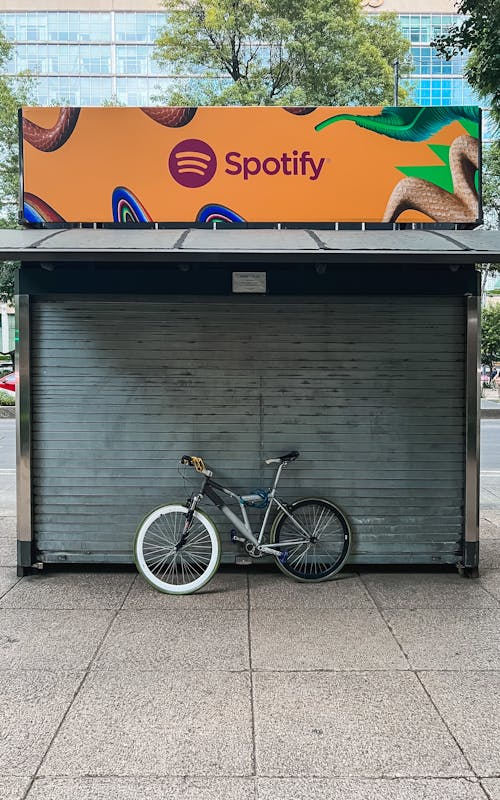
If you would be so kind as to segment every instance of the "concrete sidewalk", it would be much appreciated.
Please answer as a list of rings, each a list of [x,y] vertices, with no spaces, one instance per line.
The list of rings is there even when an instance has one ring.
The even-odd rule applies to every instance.
[[[16,577],[13,505],[2,506],[7,513],[0,522],[0,799],[8,800],[300,800],[500,800],[500,488],[497,477],[483,485],[481,578],[475,582],[451,573],[348,571],[332,582],[314,586],[293,583],[271,569],[223,569],[203,593],[178,599],[156,593],[131,569],[53,572],[20,580]],[[11,475],[2,475],[3,498],[11,497]]]

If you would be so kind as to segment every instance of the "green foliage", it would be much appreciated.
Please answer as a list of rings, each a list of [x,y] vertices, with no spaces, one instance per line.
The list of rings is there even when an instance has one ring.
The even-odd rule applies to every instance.
[[[500,305],[485,306],[482,311],[481,328],[481,359],[482,363],[492,366],[493,361],[500,360]]]
[[[447,34],[440,37],[433,43],[444,57],[448,59],[467,50],[472,53],[465,70],[465,75],[470,84],[485,98],[491,97],[491,109],[500,122],[500,59],[499,55],[500,9],[500,0],[460,0],[455,12],[466,17],[461,23],[452,27]]]
[[[19,202],[19,172],[18,107],[29,102],[32,85],[32,80],[29,75],[23,74],[11,79],[1,75],[1,71],[10,57],[12,50],[12,46],[0,30],[0,228],[13,227],[17,224],[17,217]],[[0,302],[12,301],[14,289],[14,277],[16,264],[12,262],[0,263]]]
[[[0,406],[14,406],[15,404],[15,398],[12,397],[5,392],[1,390],[0,391]]]
[[[17,217],[19,187],[18,164],[18,106],[28,102],[32,81],[29,75],[23,74],[11,79],[1,75],[1,71],[9,58],[12,50],[12,46],[0,30],[0,221],[9,225],[15,224]]]
[[[181,105],[271,105],[329,105],[386,104],[393,99],[393,59],[399,58],[402,70],[409,71],[409,44],[401,34],[395,14],[375,15],[369,18],[363,15],[358,0],[180,0],[157,41],[156,58],[160,64],[171,65],[179,72],[199,73],[201,77],[178,88],[161,101]],[[165,6],[172,8],[168,0],[163,0]]]
[[[17,262],[0,262],[0,303],[12,303],[14,294],[14,285]],[[0,227],[4,227],[1,224]]]
[[[496,141],[483,149],[483,181],[482,186],[483,206],[486,220],[493,228],[500,228],[500,141]]]

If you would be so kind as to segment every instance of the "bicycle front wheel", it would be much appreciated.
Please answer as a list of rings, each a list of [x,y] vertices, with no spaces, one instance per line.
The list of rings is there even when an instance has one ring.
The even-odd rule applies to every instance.
[[[208,583],[214,575],[219,565],[221,553],[221,546],[218,532],[212,521],[202,512],[195,510],[187,538],[182,542],[188,509],[182,505],[173,504],[159,507],[150,513],[139,526],[134,540],[134,556],[136,565],[139,571],[148,582],[161,592],[173,594],[189,594],[195,592]]]
[[[338,572],[346,562],[350,551],[351,535],[347,519],[337,506],[326,500],[312,498],[296,501],[289,509],[289,515],[282,511],[276,519],[271,530],[270,539],[271,544],[279,544],[284,557],[277,559],[278,566],[284,573],[297,580],[306,582],[323,581]]]

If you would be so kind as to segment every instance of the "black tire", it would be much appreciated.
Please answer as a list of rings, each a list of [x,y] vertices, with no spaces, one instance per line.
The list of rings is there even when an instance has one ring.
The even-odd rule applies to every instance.
[[[293,503],[289,510],[297,525],[283,511],[278,515],[273,525],[270,536],[270,544],[283,544],[282,552],[288,551],[287,559],[277,559],[278,566],[284,573],[298,581],[317,582],[325,580],[337,573],[343,566],[348,558],[351,544],[351,534],[348,521],[340,509],[332,503],[324,499],[308,498]]]

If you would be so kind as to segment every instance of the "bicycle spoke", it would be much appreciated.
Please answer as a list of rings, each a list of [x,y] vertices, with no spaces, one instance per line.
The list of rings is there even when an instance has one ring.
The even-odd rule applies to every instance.
[[[196,512],[193,517],[188,531],[186,531],[187,509],[182,506],[167,506],[152,513],[150,522],[147,517],[136,537],[134,545],[137,565],[146,578],[158,589],[179,594],[195,591],[206,583],[213,575],[218,565],[220,550],[220,544],[216,530],[212,525]]]
[[[279,563],[282,569],[294,577],[305,580],[321,580],[339,570],[344,562],[349,548],[349,529],[340,512],[332,505],[325,501],[311,500],[297,504],[291,511],[291,519],[288,515],[283,517],[276,530],[274,541],[281,548],[289,550],[285,563]]]

